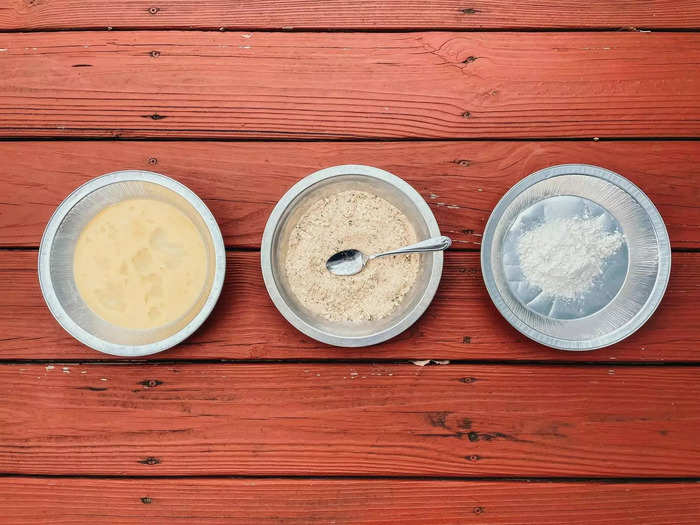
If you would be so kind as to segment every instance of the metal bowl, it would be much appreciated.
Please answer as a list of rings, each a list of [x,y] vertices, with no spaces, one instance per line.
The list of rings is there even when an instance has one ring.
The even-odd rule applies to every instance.
[[[134,170],[125,170],[104,175],[89,181],[72,192],[57,208],[46,226],[39,249],[38,266],[40,286],[45,300],[52,314],[65,330],[82,343],[96,350],[112,355],[134,357],[149,355],[174,346],[192,334],[210,314],[220,294],[225,272],[225,251],[222,236],[214,217],[199,197],[186,187],[173,179],[153,172]],[[116,326],[97,316],[85,303],[77,290],[73,274],[73,258],[76,243],[81,232],[90,220],[105,207],[130,198],[148,198],[160,200],[175,206],[192,220],[202,237],[208,256],[208,271],[201,296],[182,317],[168,324],[148,330],[131,330]]]
[[[505,194],[491,214],[483,236],[481,252],[482,272],[487,289],[498,310],[514,327],[533,340],[557,349],[579,351],[596,349],[613,344],[630,335],[645,323],[660,303],[669,280],[671,260],[670,242],[663,220],[651,201],[637,186],[618,174],[596,166],[571,164],[550,167],[532,174],[519,182]],[[602,273],[591,288],[575,301],[559,300],[547,296],[524,280],[517,251],[517,242],[521,234],[540,223],[544,217],[573,218],[583,214],[598,218],[608,231],[621,231],[624,235],[624,242],[621,248],[605,262]]]
[[[268,293],[279,311],[292,325],[305,334],[321,342],[342,347],[356,347],[373,345],[387,340],[406,330],[423,314],[432,300],[440,282],[443,264],[443,252],[423,253],[417,281],[402,302],[392,314],[380,320],[357,323],[331,322],[309,312],[296,298],[289,288],[284,267],[290,233],[300,218],[313,203],[333,193],[349,190],[363,190],[380,196],[401,210],[411,222],[419,238],[426,238],[440,235],[439,227],[428,205],[416,190],[397,176],[377,168],[359,165],[341,165],[320,170],[299,181],[278,201],[267,222],[261,243],[261,263],[264,280]]]

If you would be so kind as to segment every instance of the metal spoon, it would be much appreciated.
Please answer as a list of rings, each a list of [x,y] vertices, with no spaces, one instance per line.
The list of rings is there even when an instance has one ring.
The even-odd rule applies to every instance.
[[[338,252],[330,257],[326,263],[326,268],[332,273],[336,275],[346,276],[358,274],[370,260],[380,257],[409,253],[440,251],[445,250],[451,246],[451,239],[446,236],[442,236],[432,238],[407,246],[398,249],[369,256],[367,256],[358,250],[352,249],[345,250]]]

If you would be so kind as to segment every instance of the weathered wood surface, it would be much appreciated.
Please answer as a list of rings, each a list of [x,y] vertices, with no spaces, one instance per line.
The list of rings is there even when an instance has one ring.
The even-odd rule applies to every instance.
[[[694,305],[700,304],[700,253],[675,253],[669,287],[660,308],[637,333],[609,348],[588,352],[569,352],[552,350],[531,341],[512,328],[494,308],[484,287],[477,253],[452,252],[447,254],[443,279],[434,301],[421,319],[404,333],[381,345],[354,349],[331,347],[304,336],[284,320],[268,297],[260,272],[258,253],[228,253],[227,276],[220,299],[209,320],[190,338],[176,347],[150,359],[421,359],[577,361],[620,362],[626,361],[699,362],[700,325]],[[33,359],[120,360],[83,346],[66,333],[53,319],[41,296],[36,273],[36,252],[0,251],[0,337],[0,359]]]
[[[435,481],[328,479],[127,479],[35,478],[0,478],[0,497],[4,524],[64,523],[87,522],[133,524],[191,521],[198,523],[311,524],[339,524],[406,525],[461,524],[479,520],[496,525],[529,522],[545,525],[589,525],[594,522],[615,525],[694,525],[700,521],[700,483],[575,483]]]
[[[388,33],[236,33],[172,31],[162,32],[82,32],[10,33],[0,37],[0,136],[95,137],[364,138],[579,137],[700,136],[700,33],[456,33],[442,32]]]
[[[629,178],[648,194],[663,215],[674,248],[700,248],[700,143],[693,141],[585,142],[394,142],[384,143],[282,142],[278,143],[150,142],[31,142],[0,142],[0,246],[38,246],[43,229],[55,207],[76,187],[95,176],[120,169],[131,168],[153,170],[174,177],[190,187],[203,198],[218,220],[227,245],[237,247],[258,247],[267,218],[278,199],[299,179],[318,169],[339,164],[368,164],[389,170],[411,183],[430,205],[443,232],[454,238],[456,247],[478,249],[484,226],[493,207],[511,186],[528,174],[551,165],[566,163],[585,163],[605,166]]]
[[[697,402],[700,392],[697,370],[689,367],[529,366],[451,365],[439,366],[344,364],[58,365],[22,364],[0,365],[0,398],[4,399],[0,420],[0,473],[84,475],[351,475],[422,476],[681,477],[696,476],[700,465],[700,409]]]
[[[196,0],[129,0],[116,3],[108,0],[52,0],[48,2],[21,0],[6,0],[5,6],[0,8],[0,29],[117,28],[189,28],[212,29],[224,28],[259,29],[405,29],[552,28],[629,28],[640,27],[663,28],[700,28],[700,5],[697,0],[654,0],[647,2],[621,2],[613,0],[552,0],[533,4],[506,0],[486,1],[432,0],[428,2],[410,2],[395,0],[327,0],[320,2],[309,0],[257,0],[253,2],[238,0],[211,0],[204,3]]]

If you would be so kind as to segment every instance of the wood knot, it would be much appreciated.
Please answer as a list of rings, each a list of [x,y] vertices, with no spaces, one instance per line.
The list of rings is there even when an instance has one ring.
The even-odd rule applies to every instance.
[[[435,427],[447,428],[446,423],[447,417],[452,413],[447,411],[442,411],[438,412],[429,412],[425,414],[430,424]]]
[[[464,159],[461,159],[453,161],[458,165],[463,167],[467,167],[470,166],[471,162],[470,160]],[[462,116],[467,116],[467,118],[470,114],[471,113],[467,112]]]
[[[143,504],[150,504],[152,503],[152,499],[149,497],[142,497],[141,500]]]
[[[479,57],[470,56],[466,58],[468,59],[463,60],[463,62],[461,63],[468,64],[466,63],[471,63],[477,60],[478,58]]]
[[[158,58],[161,54],[160,51],[156,50],[154,50],[150,52],[150,56],[154,58]]]
[[[471,342],[471,337],[469,336],[464,336],[462,342],[464,344],[470,344]],[[466,379],[472,379],[470,378],[463,378]]]
[[[160,8],[156,7],[151,7],[146,11],[150,14],[153,15],[157,14],[160,10]]]
[[[473,513],[478,515],[483,513],[484,512],[484,508],[480,506],[478,506],[473,508]]]
[[[466,8],[459,10],[464,14],[475,14],[479,12],[479,10],[472,8]]]
[[[162,116],[157,113],[153,113],[155,114],[150,115],[150,118],[154,120],[159,120],[167,118],[166,116]]]
[[[466,118],[470,118],[471,114],[469,111],[466,111],[462,113],[462,117]]]
[[[478,441],[479,439],[479,434],[476,432],[472,431],[467,434],[469,441],[474,442]]]
[[[153,157],[151,157],[148,159],[148,163],[151,165],[156,165],[158,162],[157,158]]]
[[[148,457],[146,458],[138,461],[139,463],[147,465],[153,465],[160,464],[161,462],[158,458],[154,457]]]
[[[467,459],[472,462],[476,462],[481,458],[477,455],[469,455],[471,456],[467,456],[466,460]]]

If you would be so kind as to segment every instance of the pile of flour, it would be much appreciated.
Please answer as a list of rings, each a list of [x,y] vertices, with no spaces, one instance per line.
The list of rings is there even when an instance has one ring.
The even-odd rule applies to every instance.
[[[347,321],[352,322],[378,320],[392,313],[400,303],[416,281],[420,260],[420,254],[390,256],[373,260],[359,273],[352,276],[338,276],[330,273],[325,265],[328,258],[339,251],[354,248],[368,255],[386,251],[417,242],[416,233],[406,216],[389,202],[371,193],[352,190],[333,194],[312,204],[291,231],[285,269],[290,288],[301,304],[314,313],[330,321]]]
[[[606,231],[601,223],[603,216],[595,218],[559,218],[550,220],[523,234],[519,240],[517,250],[520,260],[520,267],[525,278],[529,284],[540,288],[543,293],[554,298],[571,300],[579,297],[593,286],[595,279],[602,273],[605,260],[619,250],[624,241],[624,236],[618,231],[612,232]]]

